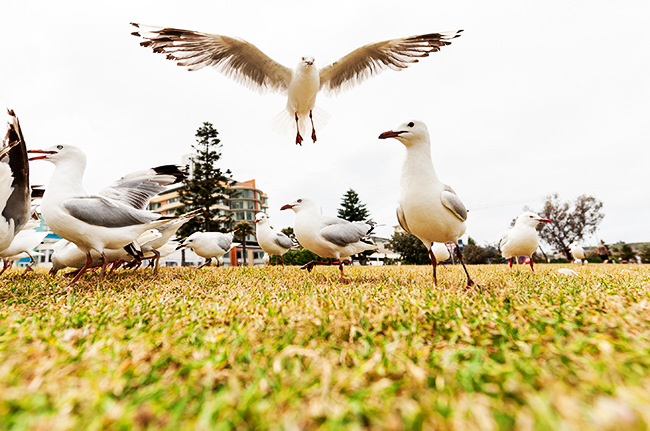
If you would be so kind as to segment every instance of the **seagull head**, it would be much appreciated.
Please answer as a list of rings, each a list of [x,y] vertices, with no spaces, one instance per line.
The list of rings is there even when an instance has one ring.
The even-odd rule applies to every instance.
[[[257,224],[259,223],[263,224],[268,220],[268,216],[264,213],[262,212],[258,212],[256,215],[255,221],[253,221]]]
[[[306,55],[302,57],[300,62],[299,63],[299,67],[303,67],[306,68],[314,65],[315,59],[313,56],[309,55]]]
[[[197,239],[200,238],[200,232],[196,232],[192,234],[176,247],[176,250],[178,250],[185,247],[192,247]]]
[[[428,142],[429,138],[428,128],[424,122],[417,120],[407,120],[402,123],[392,130],[383,133],[379,135],[379,139],[383,139],[394,138],[401,142],[406,146],[409,147],[419,142],[424,141]]]
[[[307,209],[315,208],[315,204],[312,200],[308,198],[303,197],[295,200],[291,203],[285,205],[281,207],[281,210],[291,209],[296,213],[302,210]]]
[[[86,157],[83,151],[76,146],[59,144],[43,150],[29,150],[28,153],[33,154],[41,154],[38,156],[33,156],[29,158],[30,161],[39,160],[45,160],[56,164],[62,161],[68,161],[70,160],[77,161],[85,165],[86,161]]]
[[[521,225],[525,225],[530,226],[534,228],[541,222],[548,223],[553,223],[550,219],[543,218],[536,214],[532,212],[523,212],[517,219],[514,226]]]

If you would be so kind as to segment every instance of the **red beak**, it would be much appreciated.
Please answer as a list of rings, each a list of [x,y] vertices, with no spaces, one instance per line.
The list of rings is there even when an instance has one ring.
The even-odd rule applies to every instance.
[[[540,221],[539,222],[553,223],[552,222],[550,219],[542,218],[538,220]]]
[[[53,154],[57,154],[57,152],[55,151],[34,150],[33,150],[28,150],[27,153],[30,153],[45,154],[41,156],[32,157],[27,160],[31,161],[43,159],[44,159],[49,155]]]
[[[404,132],[398,131],[388,131],[379,135],[379,139],[395,138]]]
[[[287,204],[283,206],[282,205],[281,210],[284,210],[294,208],[292,207],[294,206]]]

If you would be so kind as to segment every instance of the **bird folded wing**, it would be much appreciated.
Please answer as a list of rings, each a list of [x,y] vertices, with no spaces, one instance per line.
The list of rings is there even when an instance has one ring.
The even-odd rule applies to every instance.
[[[141,30],[131,34],[147,39],[140,46],[151,47],[155,53],[167,54],[167,59],[176,61],[179,66],[187,67],[191,71],[198,70],[209,65],[243,85],[254,90],[280,92],[287,90],[291,80],[292,70],[274,61],[255,46],[241,39],[180,29],[153,27],[132,23],[136,27]]]
[[[321,90],[332,93],[336,93],[349,89],[388,68],[398,70],[406,68],[412,64],[418,62],[420,57],[426,57],[432,52],[439,51],[441,47],[451,44],[450,39],[460,36],[460,31],[455,32],[435,33],[389,40],[365,45],[353,51],[332,64],[321,69],[320,76]]]
[[[217,238],[217,243],[220,248],[225,251],[229,251],[232,245],[233,236],[231,235],[219,235]]]
[[[293,244],[289,237],[282,233],[276,233],[276,235],[274,239],[274,243],[283,248],[288,249],[292,248]]]
[[[441,195],[441,201],[444,206],[455,214],[461,221],[466,221],[467,217],[467,210],[463,203],[450,186],[444,185],[444,189]]]
[[[100,196],[90,196],[86,197],[74,198],[64,201],[62,205],[64,209],[68,211],[70,215],[79,220],[92,225],[113,228],[124,227],[148,223],[158,219],[159,215],[143,211],[140,211],[128,206],[122,204],[118,204]]]
[[[402,209],[400,204],[398,202],[396,210],[398,221],[400,225],[406,232],[411,233],[411,232],[407,225],[405,215]]]
[[[502,251],[504,246],[507,244],[508,240],[508,233],[506,233],[501,239],[499,243],[499,250],[501,250]]]
[[[333,224],[325,227],[320,230],[320,233],[323,238],[328,241],[339,246],[344,247],[350,244],[360,241],[372,227],[362,222],[352,223],[341,220],[346,223]]]

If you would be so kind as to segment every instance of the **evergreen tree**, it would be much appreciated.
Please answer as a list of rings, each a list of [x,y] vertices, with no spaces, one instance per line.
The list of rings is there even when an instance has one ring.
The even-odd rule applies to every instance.
[[[202,209],[198,216],[182,226],[177,233],[177,237],[185,237],[196,231],[208,232],[213,231],[226,231],[232,226],[232,216],[219,214],[218,209],[214,208],[217,204],[225,203],[235,192],[229,187],[235,184],[230,170],[223,171],[215,165],[221,158],[220,149],[222,145],[218,137],[218,133],[211,123],[205,121],[196,133],[196,144],[191,145],[194,150],[192,158],[193,166],[192,175],[184,181],[184,186],[179,191],[180,200],[185,206],[178,209],[177,214],[186,212],[198,208]]]
[[[343,197],[341,203],[341,207],[338,211],[338,217],[352,222],[355,221],[363,221],[367,220],[370,214],[366,207],[366,205],[361,202],[357,193],[353,189],[349,189]]]

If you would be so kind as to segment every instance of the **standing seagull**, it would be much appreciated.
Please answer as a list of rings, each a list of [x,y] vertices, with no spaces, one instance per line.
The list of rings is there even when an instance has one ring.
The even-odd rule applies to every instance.
[[[282,264],[284,267],[283,255],[292,248],[293,244],[288,236],[281,232],[274,231],[271,227],[266,214],[262,212],[256,214],[255,224],[256,222],[256,238],[261,248],[270,256],[275,255],[280,255]]]
[[[137,208],[149,195],[136,187],[129,192],[128,188],[110,187],[95,195],[91,195],[84,190],[82,181],[86,165],[86,157],[82,150],[72,145],[57,145],[45,150],[29,150],[30,153],[42,154],[29,160],[46,160],[55,164],[55,169],[43,197],[41,205],[43,219],[54,233],[76,244],[86,255],[86,263],[77,274],[68,286],[72,286],[93,263],[91,251],[95,251],[102,256],[102,268],[99,278],[100,283],[103,278],[108,261],[104,249],[119,249],[128,245],[145,231],[168,222],[170,218]],[[150,184],[144,180],[146,189]],[[123,203],[129,200],[131,204]],[[139,179],[137,183],[143,185]]]
[[[12,119],[8,125],[7,133],[0,149],[0,251],[9,247],[13,239],[21,230],[25,226],[31,215],[28,159],[25,141],[23,137],[19,122],[13,110],[7,110]]]
[[[227,253],[233,246],[234,233],[206,232],[196,232],[191,235],[181,244],[176,248],[177,250],[185,247],[192,248],[196,254],[206,259],[205,263],[197,268],[198,269],[211,265],[212,258],[214,258],[219,262],[221,257]]]
[[[539,239],[536,227],[540,222],[551,223],[552,221],[531,212],[523,212],[517,219],[513,228],[506,233],[502,238],[500,242],[499,247],[504,258],[509,259],[510,268],[512,269],[513,259],[519,256],[526,256],[530,258],[530,267],[534,273],[533,261],[532,256],[539,246]]]
[[[432,250],[432,243],[437,242],[445,243],[453,241],[456,245],[456,253],[467,276],[467,288],[475,285],[467,270],[457,241],[466,231],[467,209],[451,187],[442,183],[439,179],[433,167],[429,134],[427,127],[422,121],[410,120],[402,123],[392,130],[381,134],[378,139],[395,138],[406,147],[406,154],[401,171],[400,190],[397,206],[397,216],[399,223],[403,229],[419,238],[424,244],[429,253],[433,270],[434,283],[438,285],[436,272],[437,260]]]
[[[372,222],[350,222],[340,218],[320,215],[313,200],[306,198],[300,198],[284,206],[280,210],[292,209],[295,213],[294,231],[297,239],[301,246],[318,255],[329,259],[334,258],[336,262],[324,262],[312,261],[300,268],[311,271],[314,265],[327,265],[338,264],[341,275],[341,281],[344,281],[343,274],[343,261],[353,255],[368,250],[376,250],[377,246],[368,237],[376,224]]]
[[[572,256],[577,260],[579,260],[581,265],[583,265],[586,258],[585,252],[583,248],[576,242],[574,242],[570,247],[570,251]]]
[[[211,66],[249,88],[265,91],[288,93],[288,99],[283,121],[296,124],[296,144],[302,145],[303,138],[300,130],[307,131],[307,117],[311,122],[311,140],[316,143],[316,135],[313,117],[317,93],[322,90],[332,94],[348,89],[388,68],[395,70],[403,69],[445,46],[451,44],[450,40],[459,37],[463,30],[406,37],[368,44],[357,49],[328,66],[317,69],[312,56],[303,56],[294,70],[277,63],[252,44],[238,38],[178,29],[147,26],[132,23],[138,30],[131,35],[146,39],[139,45],[152,48],[154,53],[166,54],[166,58],[192,71]]]
[[[13,260],[23,258],[18,256],[24,253],[26,257],[30,257],[30,262],[23,273],[23,275],[32,270],[32,266],[36,263],[32,255],[34,248],[38,246],[43,240],[47,236],[48,232],[37,232],[31,226],[27,225],[27,227],[20,231],[14,238],[10,246],[4,250],[0,252],[0,258],[4,259],[4,265],[0,275],[13,264]]]

